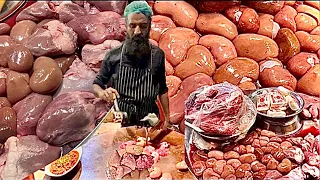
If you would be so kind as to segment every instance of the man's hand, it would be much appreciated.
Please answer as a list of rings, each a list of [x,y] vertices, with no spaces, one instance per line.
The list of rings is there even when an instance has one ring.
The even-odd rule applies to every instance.
[[[168,121],[170,120],[166,120],[164,123],[163,128],[162,126],[162,130],[167,131],[165,130],[169,130],[167,129],[172,127],[172,126],[170,122]]]
[[[116,89],[111,88],[107,88],[107,89],[99,91],[98,93],[97,91],[98,98],[100,98],[110,103],[111,102],[114,100],[113,95],[114,93],[118,99],[120,97]]]

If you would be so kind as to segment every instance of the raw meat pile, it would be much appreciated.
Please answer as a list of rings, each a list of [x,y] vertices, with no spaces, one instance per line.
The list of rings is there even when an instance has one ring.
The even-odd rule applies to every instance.
[[[145,138],[140,137],[135,141],[129,141],[121,144],[119,150],[115,150],[115,152],[111,158],[110,158],[108,163],[110,172],[112,179],[123,179],[127,178],[138,179],[144,179],[149,177],[153,179],[158,178],[162,175],[161,169],[153,165],[158,162],[160,158],[168,155],[169,151],[169,144],[165,142],[160,143],[157,149],[151,145],[146,146],[146,142]]]
[[[320,178],[319,166],[320,158],[319,154],[320,140],[320,135],[315,137],[310,133],[303,137],[279,138],[272,132],[258,129],[248,134],[245,138],[236,143],[227,144],[222,146],[218,145],[206,152],[202,150],[198,150],[194,146],[191,150],[192,172],[198,177],[204,179],[217,179],[221,178],[226,179],[248,178],[258,179],[299,179],[312,178],[316,179]]]
[[[169,87],[171,122],[183,126],[184,112],[183,102],[187,99],[188,95],[202,85],[209,85],[226,81],[238,86],[243,90],[254,90],[260,87],[283,86],[289,89],[316,96],[320,96],[320,90],[318,84],[320,84],[320,66],[319,62],[320,50],[320,7],[318,2],[314,1],[229,1],[222,2],[214,1],[157,1],[150,3],[156,15],[153,16],[151,34],[150,38],[158,42],[159,46],[166,53],[167,83]]]
[[[172,123],[179,124],[183,132],[184,102],[194,90],[202,86],[226,81],[245,90],[253,90],[260,87],[281,86],[310,95],[320,97],[320,66],[319,62],[320,50],[320,8],[317,1],[244,1],[221,2],[215,1],[183,1],[158,1],[149,3],[155,13],[152,20],[150,41],[161,48],[166,53],[166,69],[170,100],[170,119]],[[91,84],[101,63],[104,54],[112,48],[121,44],[125,37],[125,21],[121,16],[127,1],[39,1],[28,2],[28,6],[10,19],[0,23],[0,130],[0,143],[5,143],[8,137],[15,135],[38,135],[40,139],[56,145],[63,145],[72,141],[77,141],[89,131],[94,120],[102,116],[106,109],[104,103],[93,98]],[[318,106],[313,103],[311,107],[306,105],[305,115],[315,118],[320,115]],[[83,133],[69,137],[67,133],[75,123]],[[70,111],[81,112],[78,117],[84,120],[78,123],[76,117],[67,115]],[[62,123],[61,138],[54,133],[59,123]],[[43,133],[50,123],[54,124],[48,134]],[[27,106],[25,102],[30,102],[32,106]],[[69,105],[64,100],[70,100]]]
[[[92,92],[92,84],[105,53],[114,47],[120,45],[125,36],[125,30],[124,21],[119,13],[123,12],[126,2],[120,2],[110,1],[106,3],[88,2],[83,2],[79,4],[71,2],[38,1],[31,3],[17,15],[13,26],[9,28],[5,23],[1,23],[0,37],[0,147],[0,179],[16,178],[22,179],[56,159],[60,157],[62,147],[64,155],[74,147],[93,130],[97,120],[105,115],[110,106],[102,100],[95,98]],[[31,166],[25,166],[30,162],[37,165]],[[38,150],[34,147],[45,147]]]
[[[186,104],[185,118],[191,121],[195,125],[201,128],[206,134],[215,135],[232,135],[238,132],[240,125],[240,119],[247,111],[247,106],[244,95],[240,88],[229,83],[225,82],[220,84],[209,86],[204,86],[198,89],[190,95],[185,104]]]

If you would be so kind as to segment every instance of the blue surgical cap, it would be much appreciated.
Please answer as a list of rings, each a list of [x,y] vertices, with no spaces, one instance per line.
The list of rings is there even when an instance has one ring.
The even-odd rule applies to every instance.
[[[126,7],[124,11],[124,17],[126,17],[131,14],[134,13],[141,13],[148,17],[150,17],[154,14],[153,13],[151,8],[146,1],[134,1],[132,2],[128,5]]]

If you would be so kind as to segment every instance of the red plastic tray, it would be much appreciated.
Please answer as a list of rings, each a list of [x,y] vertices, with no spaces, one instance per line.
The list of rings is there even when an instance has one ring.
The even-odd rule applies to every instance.
[[[308,128],[301,131],[300,133],[295,136],[299,137],[303,137],[307,135],[309,133],[314,134],[312,135],[316,136],[320,134],[320,129],[315,127],[316,126],[312,126]]]

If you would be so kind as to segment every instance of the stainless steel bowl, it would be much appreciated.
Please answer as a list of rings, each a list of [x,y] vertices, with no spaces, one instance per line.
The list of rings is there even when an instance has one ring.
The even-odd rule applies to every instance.
[[[291,94],[297,101],[299,108],[297,111],[292,114],[288,115],[284,117],[273,117],[269,116],[266,114],[261,112],[257,112],[257,121],[256,121],[258,126],[263,129],[272,131],[276,133],[279,137],[284,137],[291,136],[300,131],[302,126],[302,123],[299,117],[299,115],[302,111],[304,107],[305,103],[302,97],[298,94],[294,92],[291,92]],[[257,95],[261,94],[263,90],[278,89],[274,87],[272,88],[266,88],[260,89],[256,91],[249,95],[250,99],[254,102],[255,106],[256,106]]]
[[[288,115],[284,117],[272,117],[267,115],[267,114],[259,112],[259,111],[257,112],[258,116],[261,116],[261,118],[271,121],[288,121],[292,120],[296,116],[301,113],[304,107],[305,103],[302,97],[296,93],[291,91],[291,93],[290,93],[297,101],[299,108],[295,113]],[[249,95],[249,97],[253,102],[255,105],[256,106],[257,95],[260,95],[265,90],[278,89],[275,87],[271,87],[273,88],[263,88],[256,91]]]

